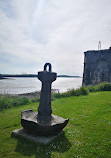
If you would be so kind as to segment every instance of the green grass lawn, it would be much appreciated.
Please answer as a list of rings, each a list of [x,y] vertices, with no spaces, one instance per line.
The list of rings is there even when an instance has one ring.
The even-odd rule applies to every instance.
[[[89,93],[89,95],[85,96],[72,97],[56,99],[52,102],[52,106],[53,114],[66,118],[69,118],[69,122],[65,129],[65,134],[60,136],[55,140],[48,145],[47,146],[38,144],[34,144],[24,140],[20,139],[11,138],[11,132],[15,129],[21,128],[21,111],[23,110],[32,109],[37,112],[38,103],[34,103],[5,110],[0,112],[0,158],[49,158],[53,157],[58,158],[110,158],[111,156],[111,99],[111,91],[107,92],[99,92]]]

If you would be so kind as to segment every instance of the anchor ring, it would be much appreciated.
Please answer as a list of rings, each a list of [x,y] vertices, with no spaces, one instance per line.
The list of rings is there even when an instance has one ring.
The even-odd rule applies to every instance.
[[[44,71],[47,71],[47,65],[48,67],[49,65],[49,70],[48,70],[50,73],[52,71],[52,67],[50,63],[46,63],[44,66]]]

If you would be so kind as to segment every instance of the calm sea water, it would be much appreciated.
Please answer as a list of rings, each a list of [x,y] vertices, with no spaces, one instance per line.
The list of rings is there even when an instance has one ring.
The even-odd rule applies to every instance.
[[[11,78],[0,80],[0,94],[7,94],[5,93],[12,94],[17,94],[28,93],[36,91],[40,91],[41,89],[41,82],[36,78],[23,78],[17,77],[19,78]],[[82,78],[57,78],[57,80],[56,81],[52,83],[52,89],[56,89],[60,92],[64,92],[68,90],[69,89],[75,88],[73,89],[79,88],[82,84]]]

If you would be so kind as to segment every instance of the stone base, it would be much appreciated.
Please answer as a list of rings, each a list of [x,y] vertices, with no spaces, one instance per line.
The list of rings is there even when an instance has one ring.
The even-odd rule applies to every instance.
[[[33,135],[42,136],[51,136],[59,134],[62,130],[67,124],[69,120],[70,119],[65,119],[61,117],[56,116],[52,114],[51,115],[50,117],[46,116],[41,117],[38,113],[33,111],[34,110],[24,110],[26,111],[22,111],[21,116],[21,124],[24,130],[28,133]]]
[[[13,137],[17,137],[22,138],[34,143],[40,143],[46,145],[56,138],[60,135],[64,133],[63,129],[59,134],[52,136],[38,136],[29,134],[25,132],[23,128],[20,129],[17,129],[13,131],[11,136]]]

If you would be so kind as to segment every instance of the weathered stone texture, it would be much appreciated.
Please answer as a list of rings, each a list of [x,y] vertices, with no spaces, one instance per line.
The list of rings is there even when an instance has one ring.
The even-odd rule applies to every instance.
[[[84,52],[84,64],[83,81],[83,85],[93,85],[97,83],[106,82],[111,82],[111,47],[110,49],[102,50],[95,51],[95,50]]]
[[[40,103],[38,109],[38,113],[33,111],[34,110],[28,110],[22,111],[21,116],[21,123],[23,128],[28,134],[40,136],[50,136],[59,134],[62,130],[67,124],[69,120],[70,119],[64,119],[61,117],[56,116],[52,114],[51,103],[51,86],[52,82],[56,80],[56,78],[57,74],[54,72],[52,72],[52,68],[50,63],[46,63],[44,66],[44,71],[42,71],[38,72],[38,78],[42,83],[42,85],[40,97]],[[48,65],[49,69],[47,71],[47,67]]]

